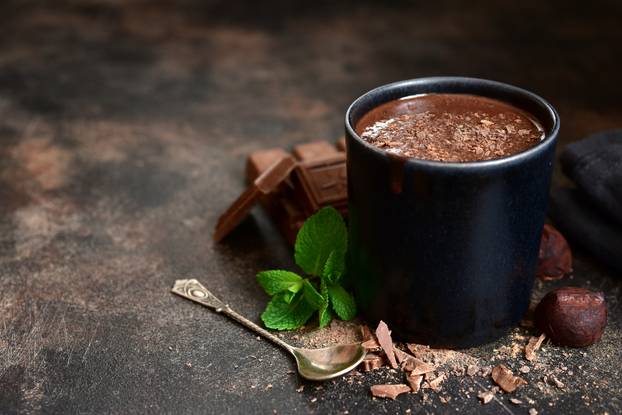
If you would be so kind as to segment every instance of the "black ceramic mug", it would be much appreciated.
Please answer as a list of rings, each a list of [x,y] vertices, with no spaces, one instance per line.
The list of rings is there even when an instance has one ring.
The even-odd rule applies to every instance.
[[[353,279],[357,304],[364,315],[371,321],[385,320],[398,339],[441,347],[467,347],[489,342],[501,336],[522,319],[529,305],[552,172],[555,146],[559,128],[559,118],[554,108],[539,96],[514,86],[487,80],[456,77],[436,77],[403,81],[379,87],[365,94],[352,103],[346,114],[346,133],[349,212],[349,273]],[[429,93],[449,93],[477,95],[504,101],[533,115],[544,126],[545,136],[535,147],[501,159],[461,163],[398,158],[362,140],[355,131],[356,122],[370,110],[388,101],[414,95]]]

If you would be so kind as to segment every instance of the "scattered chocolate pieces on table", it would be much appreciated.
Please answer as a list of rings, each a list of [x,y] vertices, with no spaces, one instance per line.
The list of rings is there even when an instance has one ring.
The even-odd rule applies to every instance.
[[[259,202],[271,217],[285,238],[292,244],[305,219],[323,206],[332,205],[347,217],[347,183],[345,169],[345,141],[342,137],[334,146],[325,140],[295,145],[291,153],[279,148],[256,151],[247,157],[246,174],[249,187],[220,218],[214,238],[220,240],[242,221],[254,203]],[[376,398],[395,399],[403,393],[421,393],[425,402],[428,398],[427,391],[441,394],[443,384],[450,375],[476,377],[493,380],[498,386],[475,390],[471,387],[465,394],[472,394],[485,404],[502,399],[501,393],[512,393],[527,382],[503,364],[495,366],[482,366],[478,359],[458,351],[434,349],[424,345],[394,343],[388,326],[381,321],[374,334],[366,325],[360,326],[362,343],[368,354],[358,368],[363,372],[371,372],[388,366],[404,375],[401,383],[388,383],[371,386],[371,394]],[[530,374],[534,364],[541,369],[542,363],[535,363],[538,358],[537,352],[548,336],[555,344],[582,347],[599,340],[606,324],[606,307],[602,293],[571,287],[564,287],[547,294],[535,310],[535,326],[543,333],[539,336],[523,337],[525,342],[502,352],[515,359],[523,357],[528,364],[514,367],[522,374]],[[536,275],[543,281],[564,278],[572,273],[572,253],[565,238],[552,225],[545,225],[542,235]],[[556,376],[556,369],[542,377],[544,384],[561,390],[566,385]],[[534,401],[526,397],[526,403],[522,399],[508,398],[508,402],[514,405],[533,405]],[[522,327],[533,328],[533,322],[526,319]],[[439,395],[439,400],[445,404],[448,398]],[[530,413],[537,414],[536,408],[530,408]],[[358,371],[351,376],[361,376]]]

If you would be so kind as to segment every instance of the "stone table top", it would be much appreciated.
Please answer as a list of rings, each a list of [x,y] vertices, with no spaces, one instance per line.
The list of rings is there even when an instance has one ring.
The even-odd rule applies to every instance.
[[[374,86],[401,79],[446,74],[485,77],[516,84],[541,94],[558,108],[563,122],[559,148],[589,133],[622,125],[622,88],[619,83],[622,3],[613,1],[586,4],[578,1],[524,2],[393,2],[391,7],[374,2],[257,2],[207,1],[7,0],[0,5],[0,413],[406,413],[526,413],[533,407],[540,413],[622,413],[619,370],[622,360],[621,280],[577,249],[574,279],[536,286],[535,298],[560,283],[604,289],[611,319],[601,343],[582,350],[546,346],[540,357],[542,365],[523,375],[529,383],[513,396],[500,394],[485,406],[475,396],[492,385],[488,378],[450,377],[440,393],[401,395],[396,401],[372,399],[368,389],[373,383],[400,382],[399,375],[384,368],[365,376],[351,376],[320,384],[304,382],[293,373],[293,362],[285,353],[216,314],[168,293],[175,279],[195,277],[255,322],[268,299],[253,279],[257,270],[292,266],[291,251],[259,208],[223,244],[214,244],[210,237],[217,217],[243,189],[244,157],[253,150],[341,136],[344,110],[353,99]],[[486,363],[504,362],[516,370],[526,362],[505,352],[532,332],[519,328],[498,342],[465,352]],[[542,380],[552,370],[565,385],[562,389]],[[566,181],[557,170],[555,184]],[[513,405],[510,396],[524,401]]]

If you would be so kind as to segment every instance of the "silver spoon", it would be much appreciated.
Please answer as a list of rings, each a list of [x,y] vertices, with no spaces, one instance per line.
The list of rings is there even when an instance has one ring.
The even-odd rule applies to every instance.
[[[316,349],[298,348],[290,345],[271,333],[245,318],[233,310],[226,304],[217,298],[195,279],[176,280],[171,292],[201,304],[218,312],[224,314],[287,350],[294,356],[299,374],[306,379],[317,381],[329,379],[340,376],[354,369],[365,357],[365,352],[360,343],[338,345]]]

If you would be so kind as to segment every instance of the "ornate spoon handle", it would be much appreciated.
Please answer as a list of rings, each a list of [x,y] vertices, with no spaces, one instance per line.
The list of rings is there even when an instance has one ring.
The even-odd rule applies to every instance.
[[[216,311],[217,313],[224,314],[251,330],[270,340],[280,346],[292,353],[294,348],[279,338],[236,312],[215,296],[195,279],[184,279],[180,280],[176,280],[171,292],[203,305]]]

